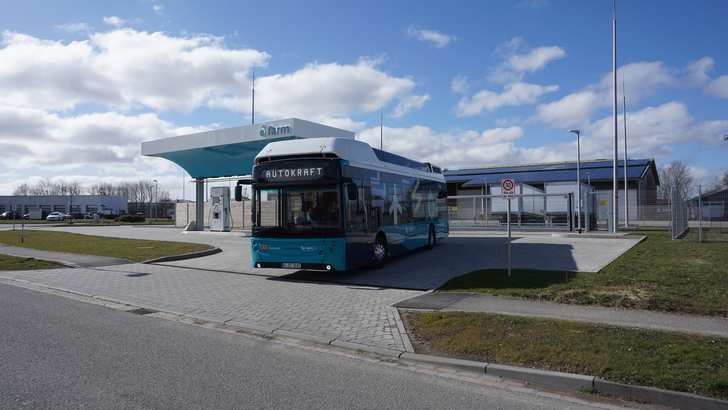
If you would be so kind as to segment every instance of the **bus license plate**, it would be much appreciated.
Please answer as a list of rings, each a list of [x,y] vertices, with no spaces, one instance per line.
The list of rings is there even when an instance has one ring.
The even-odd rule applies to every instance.
[[[300,269],[301,267],[301,263],[282,263],[281,266],[281,268]]]

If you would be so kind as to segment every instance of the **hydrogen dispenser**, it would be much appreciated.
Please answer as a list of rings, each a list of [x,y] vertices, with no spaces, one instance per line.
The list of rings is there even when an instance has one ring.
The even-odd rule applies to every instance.
[[[230,187],[210,187],[211,205],[211,219],[210,230],[212,231],[225,232],[230,232]]]

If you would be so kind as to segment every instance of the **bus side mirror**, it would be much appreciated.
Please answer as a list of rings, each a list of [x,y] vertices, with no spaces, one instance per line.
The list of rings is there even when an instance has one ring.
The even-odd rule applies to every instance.
[[[357,186],[353,181],[351,178],[345,178],[344,177],[343,182],[347,183],[347,189],[348,199],[352,201],[356,201],[358,198],[358,190]]]
[[[353,201],[357,201],[358,199],[358,192],[357,185],[353,183],[347,185],[349,199]]]
[[[235,201],[239,202],[243,200],[242,193],[242,185],[252,185],[253,181],[252,182],[252,178],[245,178],[247,179],[242,179],[237,181],[237,184],[235,188]]]

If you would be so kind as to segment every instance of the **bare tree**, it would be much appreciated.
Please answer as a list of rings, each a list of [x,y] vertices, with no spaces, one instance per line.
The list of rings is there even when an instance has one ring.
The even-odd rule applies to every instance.
[[[32,194],[30,194],[31,188],[27,183],[24,183],[20,185],[13,191],[13,196],[28,196]]]
[[[114,196],[118,196],[118,190],[116,186],[112,183],[104,182],[99,182],[101,183],[92,184],[90,188],[86,191],[91,195],[101,195]]]
[[[687,200],[694,196],[696,191],[694,184],[694,178],[690,175],[690,171],[686,164],[681,160],[675,160],[659,170],[660,185],[658,187],[658,198],[664,200],[668,200],[671,192],[675,190],[680,197]]]
[[[728,171],[726,171],[723,176],[721,180],[723,187],[728,187]]]
[[[72,181],[65,184],[64,188],[65,190],[65,195],[68,196],[69,202],[69,213],[73,213],[73,204],[77,196],[82,195],[84,189],[82,184],[78,181]],[[71,219],[71,223],[73,223],[73,216]]]

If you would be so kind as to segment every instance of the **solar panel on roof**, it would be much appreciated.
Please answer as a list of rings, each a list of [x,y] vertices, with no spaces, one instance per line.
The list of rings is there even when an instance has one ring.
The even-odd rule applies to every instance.
[[[514,178],[517,183],[537,183],[567,181],[576,181],[576,162],[571,163],[522,165],[506,167],[483,168],[451,171],[443,174],[447,182],[465,182],[462,186],[481,186],[485,184],[499,184],[502,178]],[[580,164],[581,170],[580,176],[582,181],[593,180],[609,180],[613,178],[613,161],[608,159],[603,161],[593,161]],[[628,165],[627,176],[632,179],[641,177],[645,171],[645,167],[651,164],[653,160],[645,159],[627,160]],[[618,163],[617,178],[624,179],[624,161],[620,160]]]
[[[472,175],[499,174],[519,172],[546,171],[553,170],[576,169],[576,162],[568,162],[570,163],[548,164],[518,165],[502,167],[468,169],[458,170],[450,170],[447,174],[454,175]],[[613,166],[613,160],[605,160],[603,161],[594,161],[584,162],[580,164],[581,169],[607,168],[611,169]],[[627,161],[628,167],[637,166],[643,167],[649,165],[652,160],[646,159],[631,159]],[[618,166],[623,167],[624,160],[620,160]]]

